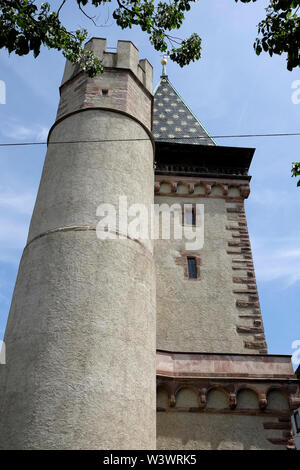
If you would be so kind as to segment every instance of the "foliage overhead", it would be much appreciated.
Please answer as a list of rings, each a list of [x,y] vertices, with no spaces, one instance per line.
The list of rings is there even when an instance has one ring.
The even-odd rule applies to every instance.
[[[293,177],[297,177],[300,176],[300,162],[294,162],[292,165],[292,175]],[[297,183],[297,186],[300,187],[300,178]]]
[[[266,18],[261,21],[258,25],[258,36],[254,44],[254,48],[258,56],[263,51],[268,52],[271,57],[274,53],[280,55],[286,52],[287,56],[287,69],[291,71],[300,65],[300,18],[298,15],[300,4],[300,0],[271,0],[266,10]],[[235,0],[236,2],[240,1],[243,3],[255,2],[258,0]]]
[[[39,56],[41,45],[46,46],[50,49],[55,49],[62,52],[64,56],[74,64],[78,64],[82,70],[92,77],[102,72],[103,68],[99,59],[90,51],[85,50],[83,44],[88,34],[84,28],[69,32],[60,20],[60,12],[67,0],[63,0],[56,12],[52,10],[48,1],[37,6],[33,0],[0,0],[0,48],[7,48],[9,52],[14,52],[19,55],[25,55],[32,51],[35,57]],[[190,10],[191,6],[196,0],[175,0],[154,2],[154,0],[117,0],[117,6],[112,15],[116,22],[122,29],[130,28],[134,25],[138,26],[149,35],[150,41],[156,50],[169,55],[171,59],[176,62],[182,67],[200,58],[201,54],[201,38],[194,32],[189,38],[182,40],[168,34],[174,29],[178,29],[182,25],[185,13]],[[97,7],[112,2],[112,0],[74,0],[81,12],[93,21],[84,9],[88,4]]]
[[[286,52],[287,64],[287,68],[290,72],[295,68],[300,66],[300,19],[299,15],[300,0],[271,0],[266,10],[266,18],[261,21],[258,26],[258,36],[255,41],[254,46],[257,55],[260,55],[262,51],[269,53],[271,57],[275,54],[280,55]],[[292,177],[300,176],[300,162],[295,162],[292,166]],[[244,3],[255,2],[258,0],[235,0],[236,2],[240,1]],[[297,186],[300,187],[300,180],[298,180]]]
[[[27,55],[31,50],[36,58],[42,45],[62,51],[65,57],[75,64],[79,64],[82,70],[90,76],[94,76],[102,71],[101,62],[89,51],[85,50],[83,45],[88,33],[84,28],[70,31],[62,24],[60,17],[61,10],[66,3],[72,1],[84,15],[94,21],[85,11],[85,7],[90,6],[97,8],[103,5],[114,3],[115,8],[112,15],[117,24],[123,29],[138,26],[149,35],[150,41],[156,50],[165,53],[182,67],[200,58],[201,54],[201,38],[194,32],[189,38],[182,40],[170,34],[174,29],[179,29],[183,22],[186,13],[197,0],[168,0],[164,1],[150,0],[62,0],[56,11],[52,9],[49,2],[44,2],[40,6],[36,5],[35,0],[0,0],[0,48],[5,47],[10,52],[14,52],[19,55]],[[261,21],[258,26],[258,36],[254,44],[254,49],[258,55],[263,51],[273,54],[287,53],[287,69],[291,70],[300,65],[300,19],[298,12],[300,5],[300,0],[270,0],[266,12],[266,18]],[[256,2],[258,0],[234,0],[244,3]]]
[[[34,57],[38,56],[42,46],[61,51],[66,58],[74,64],[78,64],[88,76],[93,77],[102,72],[103,68],[101,62],[92,52],[85,49],[83,44],[87,37],[88,33],[86,29],[78,29],[70,32],[61,22],[60,13],[67,1],[72,1],[85,16],[95,23],[93,18],[88,15],[85,6],[99,7],[114,2],[116,7],[112,15],[117,24],[123,29],[139,26],[141,30],[146,32],[155,50],[165,53],[182,67],[201,57],[201,38],[194,32],[189,38],[182,40],[170,34],[172,30],[179,29],[183,22],[186,14],[197,0],[168,0],[164,1],[150,0],[62,0],[56,11],[52,9],[48,1],[38,5],[33,0],[0,0],[0,49],[4,48],[21,56],[33,52]],[[300,18],[298,14],[300,6],[300,0],[269,0],[269,4],[266,10],[266,18],[261,21],[258,26],[258,36],[254,44],[254,48],[258,56],[263,50],[271,55],[287,53],[287,69],[291,71],[296,67],[300,66]],[[294,163],[292,169],[292,176],[300,176],[300,163]],[[258,0],[234,0],[244,3],[256,2]],[[300,179],[297,184],[300,188]]]

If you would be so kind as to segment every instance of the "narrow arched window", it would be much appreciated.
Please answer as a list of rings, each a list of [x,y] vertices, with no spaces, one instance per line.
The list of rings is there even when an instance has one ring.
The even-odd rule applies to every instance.
[[[188,278],[191,279],[197,279],[197,267],[196,258],[192,257],[188,257],[187,259],[188,263]]]

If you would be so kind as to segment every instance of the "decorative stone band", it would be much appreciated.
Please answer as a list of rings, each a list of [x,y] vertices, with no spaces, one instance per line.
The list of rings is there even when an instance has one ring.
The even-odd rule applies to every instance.
[[[74,225],[70,226],[57,227],[41,233],[28,241],[25,247],[26,249],[30,245],[35,241],[43,237],[56,233],[63,233],[77,231],[81,232],[88,231],[96,231],[97,230],[96,226],[90,225]],[[133,238],[126,234],[122,233],[117,230],[110,230],[107,228],[103,228],[105,229],[100,231],[105,232],[109,232],[116,235],[117,237],[120,236],[125,237],[129,240],[133,241],[139,244],[142,248],[148,248],[138,239]]]
[[[202,178],[185,177],[184,179],[174,176],[168,176],[156,175],[155,180],[155,194],[160,196],[185,197],[201,197],[239,199],[244,199],[249,196],[250,192],[249,182],[242,179],[224,179]]]
[[[157,365],[157,375],[171,377],[187,377],[191,378],[200,377],[206,377],[213,378],[217,377],[226,378],[230,377],[237,378],[255,378],[289,380],[297,380],[291,362],[291,356],[287,355],[267,355],[245,354],[207,353],[170,352],[158,350],[156,355]]]
[[[157,351],[157,387],[158,395],[157,412],[185,412],[219,414],[231,414],[266,417],[266,418],[275,417],[274,421],[262,423],[265,430],[282,430],[282,437],[266,437],[274,445],[284,445],[289,449],[293,449],[294,445],[291,433],[291,427],[290,418],[292,411],[300,406],[300,382],[294,374],[290,356],[243,354],[189,353]],[[217,406],[210,401],[210,393],[216,391],[220,392],[225,399],[221,406]],[[283,398],[279,405],[274,399],[274,393]],[[251,395],[246,400],[241,397],[246,393]],[[254,395],[254,405],[252,399]]]
[[[95,107],[84,107],[63,115],[62,117],[58,118],[55,122],[51,127],[48,134],[47,141],[47,146],[52,145],[58,145],[62,143],[77,143],[70,141],[55,142],[51,142],[51,135],[55,127],[69,117],[75,114],[97,110],[110,112],[123,115],[130,119],[134,121],[138,124],[144,129],[148,136],[153,148],[154,153],[155,151],[155,143],[152,134],[146,126],[140,120],[124,111],[108,107],[99,107],[93,106]],[[99,140],[92,141],[94,140],[88,140],[84,143],[97,143]],[[110,143],[109,138],[106,143]]]
[[[267,347],[261,313],[253,263],[251,247],[243,201],[235,202],[226,198],[226,207],[228,224],[226,228],[230,237],[227,242],[227,254],[232,257],[232,265],[233,293],[236,298],[236,308],[238,309],[240,321],[236,328],[239,334],[253,335],[253,340],[244,341],[245,349],[250,349],[255,350],[262,354],[267,354]]]

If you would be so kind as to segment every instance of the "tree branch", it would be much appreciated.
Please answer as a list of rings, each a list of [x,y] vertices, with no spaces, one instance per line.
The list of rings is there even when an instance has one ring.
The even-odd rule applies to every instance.
[[[78,7],[81,12],[89,19],[91,20],[96,27],[98,27],[101,25],[97,25],[97,24],[94,20],[95,16],[93,17],[89,16],[83,9],[78,2]]]
[[[57,16],[59,16],[60,11],[66,2],[68,0],[63,0],[63,1],[59,7],[57,12]]]

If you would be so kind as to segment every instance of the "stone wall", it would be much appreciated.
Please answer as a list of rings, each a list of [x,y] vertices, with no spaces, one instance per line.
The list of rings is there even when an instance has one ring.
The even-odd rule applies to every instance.
[[[102,203],[118,206],[119,196],[128,196],[128,204],[141,203],[149,210],[153,200],[153,144],[149,130],[152,96],[138,77],[137,94],[143,88],[148,122],[142,123],[144,111],[135,102],[125,109],[118,108],[116,95],[109,109],[97,101],[98,88],[87,93],[90,82],[79,75],[67,77],[71,67],[67,66],[64,79],[77,81],[77,90],[68,88],[67,82],[62,95],[63,115],[51,129],[43,172],[27,240],[20,265],[5,335],[7,365],[2,366],[0,378],[0,449],[153,449],[156,443],[155,394],[155,275],[152,242],[144,243],[129,237],[110,239],[97,239],[96,226],[100,219],[96,208]],[[130,44],[125,50],[122,44],[119,60],[129,61],[127,75],[123,70],[121,82],[130,86],[133,72],[131,56],[123,53],[133,50]],[[95,47],[103,43],[92,40]],[[128,95],[136,101],[134,92]]]
[[[93,48],[94,52],[102,61],[105,72],[93,78],[88,77],[75,66],[67,61],[65,71],[60,89],[60,101],[57,113],[57,120],[68,114],[80,109],[91,108],[106,108],[125,112],[138,119],[151,131],[152,121],[152,91],[153,73],[151,64],[146,60],[138,60],[138,51],[132,43],[127,41],[118,41],[118,46],[115,53],[106,53],[106,40],[94,38],[87,43],[87,48]]]
[[[254,416],[233,415],[223,414],[204,414],[183,412],[181,413],[158,413],[157,418],[157,448],[175,450],[179,449],[186,450],[286,450],[286,444],[282,438],[282,428],[276,429],[279,420],[268,417],[266,418]],[[289,418],[282,423],[289,434],[290,434]],[[279,440],[280,444],[274,445],[269,439]],[[265,429],[265,425],[270,426],[270,429]],[[275,429],[272,429],[272,423],[274,428],[275,422]]]
[[[157,356],[157,436],[158,448],[167,449],[228,449],[237,450],[272,449],[294,449],[294,444],[292,437],[290,415],[300,402],[299,380],[295,377],[290,356],[239,354],[170,353],[158,351]]]
[[[241,353],[266,353],[266,346],[260,310],[252,257],[244,209],[244,199],[249,193],[248,183],[244,181],[217,180],[197,178],[185,178],[156,176],[156,204],[178,204],[204,204],[204,247],[192,253],[186,252],[186,240],[156,240],[155,245],[155,253],[157,277],[157,347],[162,350],[179,351]],[[187,278],[187,256],[196,256],[199,273],[197,281]]]

